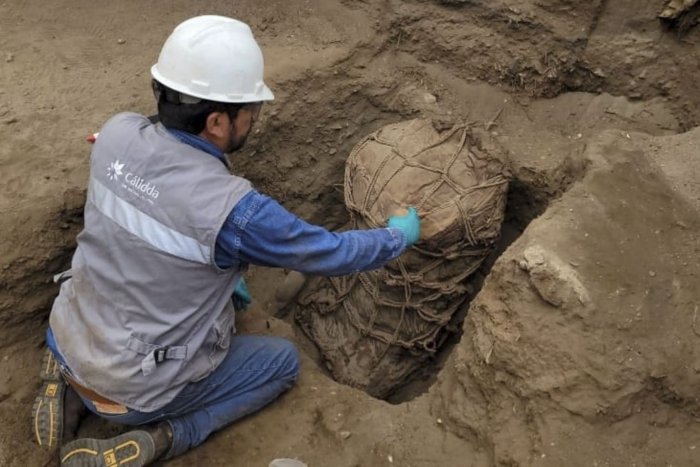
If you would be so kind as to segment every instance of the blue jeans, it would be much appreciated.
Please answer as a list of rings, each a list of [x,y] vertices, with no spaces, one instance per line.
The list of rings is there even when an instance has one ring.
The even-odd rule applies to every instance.
[[[275,399],[282,393],[293,386],[299,376],[299,362],[298,351],[291,342],[279,338],[260,336],[234,335],[231,340],[228,354],[218,368],[204,380],[189,384],[168,404],[159,410],[148,413],[130,410],[126,414],[112,415],[100,413],[89,399],[82,398],[85,405],[94,413],[111,422],[127,425],[140,425],[164,422],[169,422],[173,435],[173,443],[166,457],[170,458],[186,452],[204,442],[210,434],[245,416],[257,411]]]

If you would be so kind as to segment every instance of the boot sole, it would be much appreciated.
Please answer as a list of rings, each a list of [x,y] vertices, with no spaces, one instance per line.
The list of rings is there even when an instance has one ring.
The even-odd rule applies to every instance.
[[[58,362],[50,349],[47,348],[42,359],[42,362],[40,372],[40,377],[42,381],[62,381],[62,377],[60,371],[60,367]]]
[[[66,385],[62,378],[59,365],[51,351],[47,349],[42,360],[40,375],[42,385],[39,394],[35,399],[32,409],[33,429],[37,443],[41,446],[50,449],[55,448],[61,441],[63,433],[63,408]]]
[[[63,406],[66,383],[59,381],[44,381],[42,385],[40,395],[36,397],[32,410],[34,425],[33,427],[37,443],[41,446],[50,449],[56,448],[62,439],[63,425]]]
[[[131,431],[113,438],[104,440],[92,439],[80,439],[72,442],[63,447],[60,454],[61,466],[72,467],[140,467],[148,465],[153,459],[155,452],[154,440],[146,431]]]

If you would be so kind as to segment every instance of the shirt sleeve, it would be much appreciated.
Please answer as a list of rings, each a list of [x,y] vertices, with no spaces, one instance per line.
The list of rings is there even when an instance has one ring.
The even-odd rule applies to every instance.
[[[248,194],[236,205],[226,221],[217,239],[215,254],[215,261],[219,267],[225,268],[244,263],[292,269],[308,274],[331,276],[348,274],[381,267],[401,254],[406,249],[406,241],[403,233],[400,229],[385,228],[339,232],[331,232],[321,227],[309,224],[288,211],[273,199],[254,191]]]

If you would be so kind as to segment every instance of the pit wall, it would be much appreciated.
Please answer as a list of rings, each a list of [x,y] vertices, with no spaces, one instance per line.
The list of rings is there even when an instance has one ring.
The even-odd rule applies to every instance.
[[[496,465],[692,465],[696,440],[700,432],[696,420],[699,408],[695,392],[700,376],[695,364],[697,335],[693,306],[700,298],[696,287],[694,267],[678,260],[699,251],[700,242],[694,232],[700,224],[699,211],[678,192],[652,159],[648,144],[637,147],[626,132],[607,132],[592,140],[584,155],[594,163],[586,177],[574,186],[537,219],[497,262],[465,321],[463,337],[431,392],[434,415],[449,420],[449,430],[461,437],[486,445]],[[665,138],[667,144],[682,137]]]

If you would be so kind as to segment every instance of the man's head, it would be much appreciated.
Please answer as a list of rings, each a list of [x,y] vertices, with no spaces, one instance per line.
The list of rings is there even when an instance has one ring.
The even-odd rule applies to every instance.
[[[155,80],[152,83],[158,106],[159,121],[165,126],[201,136],[218,146],[222,151],[230,153],[243,147],[244,143],[260,113],[262,102],[241,103],[224,103],[195,98],[180,93],[168,88]]]
[[[262,103],[255,103],[245,104],[234,113],[230,111],[218,112],[213,112],[208,115],[204,129],[199,135],[211,141],[226,153],[231,153],[243,147],[252,128],[260,113],[262,107]]]
[[[274,99],[273,94],[263,82],[263,60],[262,53],[249,28],[245,23],[229,18],[218,16],[201,16],[187,20],[176,27],[163,46],[157,63],[151,69],[160,118],[164,125],[205,137],[227,153],[242,147],[260,111],[262,103]]]

